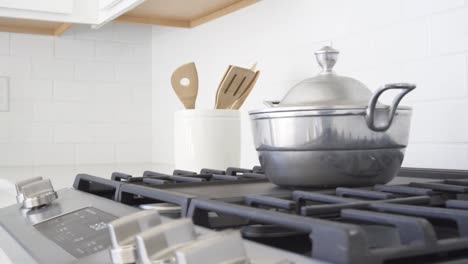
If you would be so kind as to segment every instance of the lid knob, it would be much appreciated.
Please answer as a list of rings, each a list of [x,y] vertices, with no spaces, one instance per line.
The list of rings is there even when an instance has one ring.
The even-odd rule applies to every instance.
[[[319,50],[315,52],[316,59],[319,65],[321,66],[322,70],[321,74],[325,74],[332,73],[332,69],[336,63],[338,57],[339,51],[329,46],[325,46]]]

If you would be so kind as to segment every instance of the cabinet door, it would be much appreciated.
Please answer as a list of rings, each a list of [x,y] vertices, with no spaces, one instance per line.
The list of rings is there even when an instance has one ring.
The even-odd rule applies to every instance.
[[[98,28],[110,21],[132,9],[144,2],[146,0],[100,0],[99,2],[98,23],[92,26],[94,28]]]
[[[73,11],[73,0],[0,0],[0,8],[14,9],[19,10],[24,10],[33,11],[54,13],[71,14]]]
[[[143,2],[145,0],[0,0],[0,18],[7,18],[33,20],[68,23],[90,24],[95,28],[98,28],[108,22],[132,9]]]

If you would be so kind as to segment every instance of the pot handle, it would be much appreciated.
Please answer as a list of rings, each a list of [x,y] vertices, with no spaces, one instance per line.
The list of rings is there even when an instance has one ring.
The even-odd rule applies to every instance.
[[[395,113],[400,102],[403,97],[417,87],[416,85],[407,83],[395,83],[393,84],[387,84],[380,88],[374,93],[370,99],[368,106],[366,110],[366,114],[365,119],[366,117],[367,126],[372,130],[377,132],[381,132],[385,131],[389,128],[392,123]],[[375,124],[375,116],[376,106],[378,102],[379,97],[386,91],[392,89],[397,89],[402,90],[395,98],[391,104],[389,113],[387,119],[387,123],[379,126]]]
[[[281,102],[279,101],[265,101],[263,102],[266,106],[271,107],[275,107]]]

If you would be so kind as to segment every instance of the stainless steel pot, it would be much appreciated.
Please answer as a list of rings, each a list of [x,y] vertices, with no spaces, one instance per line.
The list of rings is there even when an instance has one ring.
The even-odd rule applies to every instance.
[[[410,129],[411,108],[398,106],[402,98],[416,86],[411,84],[388,84],[379,89],[373,94],[360,82],[351,78],[337,75],[331,70],[337,59],[337,51],[329,47],[325,47],[316,53],[317,59],[323,70],[319,76],[305,80],[292,88],[281,102],[267,102],[268,108],[250,112],[255,145],[259,155],[260,162],[270,180],[277,185],[294,187],[317,186],[361,186],[388,182],[395,176],[402,163]],[[378,99],[386,90],[401,90],[390,106],[379,104]]]

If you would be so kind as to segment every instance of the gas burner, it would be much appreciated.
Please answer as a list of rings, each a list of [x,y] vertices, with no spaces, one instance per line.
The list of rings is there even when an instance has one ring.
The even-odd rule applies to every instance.
[[[267,180],[261,168],[257,166],[251,169],[233,168],[222,170],[203,169],[199,173],[175,169],[171,175],[147,170],[139,177],[117,172],[113,173],[110,180],[80,173],[75,180],[75,188],[144,210],[155,209],[162,215],[174,219],[182,217],[191,218],[195,225],[218,231],[229,229],[238,230],[244,239],[284,251],[334,263],[438,263],[446,261],[468,261],[468,171],[402,169],[401,174],[409,177],[396,177],[392,184],[355,188],[341,187],[333,189],[308,188],[302,189],[290,189],[277,187]]]
[[[244,238],[271,246],[298,253],[334,263],[439,263],[443,261],[459,260],[468,261],[468,203],[467,199],[468,189],[468,180],[448,180],[422,183],[416,182],[405,185],[378,185],[366,188],[338,188],[322,192],[294,191],[288,195],[247,195],[241,203],[237,203],[197,198],[191,201],[188,216],[198,225],[213,229],[220,230],[245,223],[240,229]],[[238,219],[236,224],[226,220],[226,225],[222,227],[223,218]],[[299,247],[296,241],[301,241],[300,245],[307,247]]]

